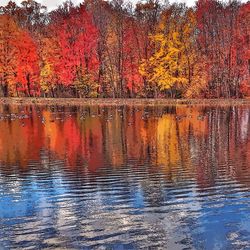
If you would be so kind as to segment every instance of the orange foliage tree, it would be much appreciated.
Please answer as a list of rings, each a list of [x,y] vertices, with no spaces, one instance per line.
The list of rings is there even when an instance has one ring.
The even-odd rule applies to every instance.
[[[0,18],[0,79],[2,90],[4,96],[18,96],[22,93],[29,96],[33,96],[39,94],[39,85],[37,85],[38,81],[39,74],[38,59],[37,48],[35,43],[31,37],[28,32],[20,28],[11,17],[3,14]]]

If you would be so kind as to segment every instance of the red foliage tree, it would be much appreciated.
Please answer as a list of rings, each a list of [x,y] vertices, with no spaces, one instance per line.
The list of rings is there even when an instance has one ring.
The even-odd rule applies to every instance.
[[[139,72],[139,66],[141,62],[140,52],[139,47],[140,49],[140,41],[138,38],[138,34],[140,33],[140,29],[133,19],[131,20],[132,19],[128,20],[127,19],[124,35],[124,53],[125,55],[123,60],[124,70],[123,72],[125,81],[126,82],[126,86],[130,94],[130,96],[134,97],[136,93],[137,93],[142,89],[143,85],[143,79],[140,73]]]
[[[19,40],[18,47],[20,53],[18,63],[17,77],[17,81],[19,84],[18,90],[26,93],[26,95],[31,96],[36,96],[40,94],[39,77],[39,59],[38,55],[37,46],[36,44],[27,31],[22,31],[24,32],[21,32]]]
[[[97,77],[96,73],[98,68],[97,51],[97,41],[98,35],[97,30],[94,25],[92,21],[92,16],[88,13],[83,5],[79,7],[75,8],[70,8],[70,6],[65,6],[68,10],[68,14],[57,13],[55,22],[52,25],[52,29],[58,41],[60,48],[60,57],[56,64],[56,72],[59,78],[59,82],[65,86],[71,86],[80,76],[78,75],[91,75],[94,81]]]

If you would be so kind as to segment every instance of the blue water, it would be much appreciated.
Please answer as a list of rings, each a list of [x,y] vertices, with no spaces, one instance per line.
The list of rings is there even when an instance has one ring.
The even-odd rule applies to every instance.
[[[70,107],[2,106],[0,112],[0,249],[135,249],[139,248],[190,249],[250,249],[250,108],[246,107],[105,107]]]

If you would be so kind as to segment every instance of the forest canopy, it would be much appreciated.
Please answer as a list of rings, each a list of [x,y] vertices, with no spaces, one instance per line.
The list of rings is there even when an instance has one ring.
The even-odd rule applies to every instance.
[[[11,1],[5,6],[0,6],[0,96],[9,97],[69,97],[154,98],[236,98],[250,96],[250,2],[244,3],[236,1],[223,2],[218,0],[198,0],[194,7],[188,7],[184,4],[177,3],[171,4],[167,3],[163,4],[156,0],[150,0],[139,2],[135,5],[127,1],[117,0],[108,1],[102,0],[86,0],[76,6],[70,1],[66,1],[55,10],[48,12],[46,7],[32,0],[27,0],[18,5]]]

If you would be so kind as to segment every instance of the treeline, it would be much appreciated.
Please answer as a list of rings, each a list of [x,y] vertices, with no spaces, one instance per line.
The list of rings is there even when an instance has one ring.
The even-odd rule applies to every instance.
[[[205,98],[223,98],[241,97],[250,95],[250,3],[241,3],[236,1],[222,2],[215,0],[198,0],[194,8],[189,8],[183,4],[162,4],[156,0],[150,0],[139,2],[134,6],[130,3],[120,0],[105,1],[101,0],[86,0],[78,6],[74,6],[69,0],[65,2],[55,10],[48,12],[46,7],[32,0],[22,1],[20,6],[11,1],[5,6],[0,7],[0,96],[81,97],[111,97],[128,98],[132,97]]]

